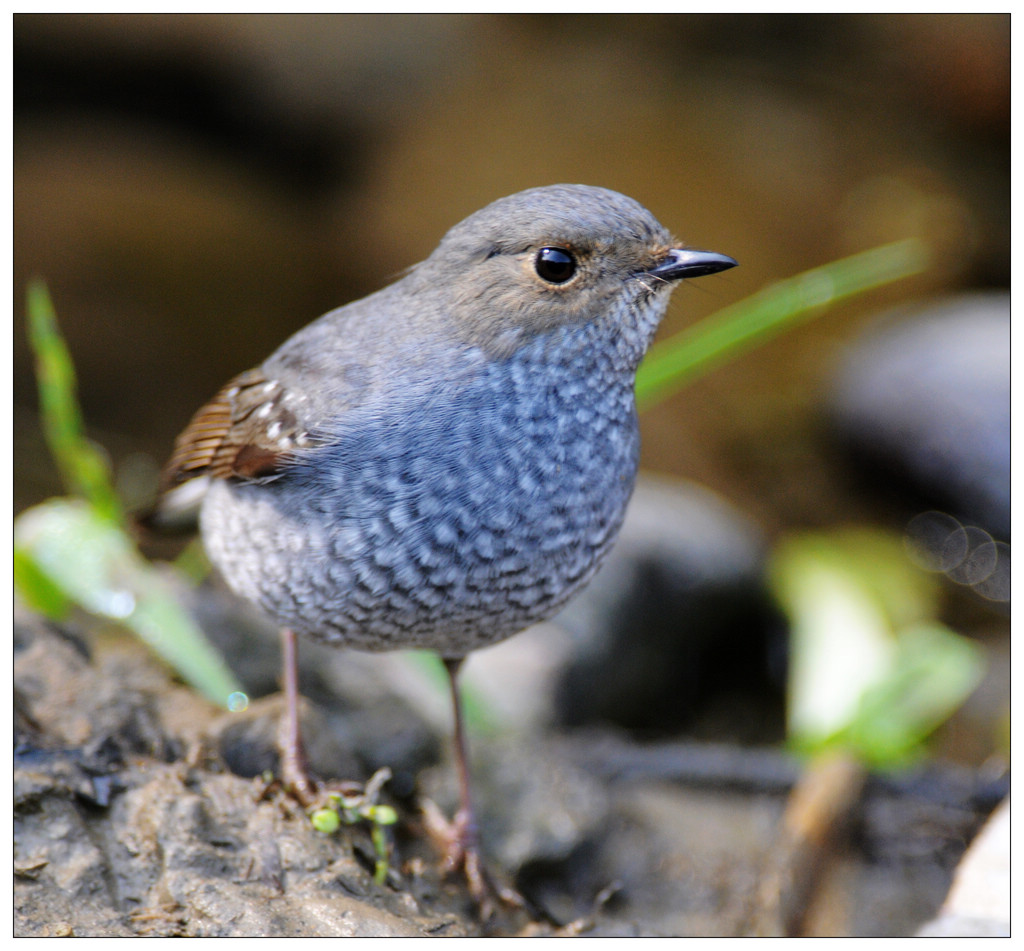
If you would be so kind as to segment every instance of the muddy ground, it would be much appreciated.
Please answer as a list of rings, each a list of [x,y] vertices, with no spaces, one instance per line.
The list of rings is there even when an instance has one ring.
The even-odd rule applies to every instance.
[[[1007,789],[1008,778],[933,766],[883,781],[840,759],[803,770],[779,752],[671,742],[641,743],[612,732],[512,729],[474,738],[474,770],[491,864],[538,906],[533,913],[507,909],[481,923],[461,881],[441,881],[436,849],[425,832],[420,805],[428,796],[449,813],[455,801],[446,732],[412,703],[400,679],[374,675],[350,652],[305,650],[306,724],[313,764],[323,774],[364,780],[387,761],[394,774],[383,795],[399,812],[388,879],[376,885],[369,828],[353,825],[330,837],[314,830],[305,814],[261,777],[275,766],[273,740],[280,703],[272,693],[241,714],[225,714],[178,682],[131,637],[80,618],[57,625],[19,610],[16,615],[15,914],[16,935],[338,935],[590,934],[594,935],[911,934],[937,912],[959,857]],[[228,657],[243,658],[273,687],[273,641],[241,624]]]

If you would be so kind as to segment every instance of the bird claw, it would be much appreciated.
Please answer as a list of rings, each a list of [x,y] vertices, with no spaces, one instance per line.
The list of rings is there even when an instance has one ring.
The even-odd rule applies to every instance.
[[[282,776],[278,782],[284,793],[295,801],[309,814],[317,808],[336,804],[339,799],[349,803],[366,801],[374,804],[380,785],[374,782],[377,778],[377,773],[365,785],[351,780],[321,781],[304,772],[300,775]],[[385,773],[384,779],[390,778],[390,770],[383,770],[378,773]]]
[[[311,775],[306,765],[304,752],[301,745],[280,742],[279,747],[279,783],[284,792],[306,809],[316,804],[322,797],[323,785]]]
[[[521,894],[509,885],[497,883],[487,869],[480,852],[476,830],[469,814],[461,809],[451,821],[446,818],[436,804],[429,800],[424,800],[421,804],[427,830],[442,851],[441,873],[443,877],[451,877],[461,872],[464,876],[480,917],[485,922],[496,915],[498,905],[513,909],[529,909],[529,903]]]
[[[304,757],[300,751],[298,757],[289,751],[280,751],[279,775],[275,777],[271,787],[279,789],[307,812],[327,804],[332,796],[340,796],[346,799],[363,798],[375,800],[381,785],[391,776],[389,769],[380,770],[364,785],[355,781],[347,780],[322,781],[314,777],[306,766]]]

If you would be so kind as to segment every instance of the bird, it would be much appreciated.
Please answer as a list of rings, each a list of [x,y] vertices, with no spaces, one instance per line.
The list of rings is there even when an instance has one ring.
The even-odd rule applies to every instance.
[[[159,527],[196,511],[207,557],[233,591],[265,612],[281,630],[285,706],[279,739],[282,782],[303,805],[314,801],[317,788],[306,767],[297,712],[296,637],[364,651],[427,648],[439,654],[449,675],[460,804],[452,822],[443,868],[464,871],[472,895],[488,910],[496,890],[484,867],[474,812],[458,677],[466,656],[551,617],[594,576],[619,532],[634,484],[640,445],[634,390],[636,372],[679,282],[736,267],[733,257],[683,246],[639,202],[612,190],[575,183],[532,188],[494,201],[449,229],[431,255],[378,292],[329,312],[289,337],[262,365],[234,377],[194,415],[175,443],[149,522]]]

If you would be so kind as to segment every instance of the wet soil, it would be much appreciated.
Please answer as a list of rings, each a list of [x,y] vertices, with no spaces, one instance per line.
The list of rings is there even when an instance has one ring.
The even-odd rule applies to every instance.
[[[491,866],[502,871],[543,913],[504,909],[488,922],[480,922],[463,882],[439,877],[438,852],[425,831],[420,806],[425,795],[449,812],[455,800],[445,729],[418,711],[399,681],[373,680],[348,652],[312,653],[309,663],[338,691],[325,666],[335,660],[354,686],[330,705],[309,702],[305,725],[316,770],[348,769],[365,780],[384,758],[391,758],[394,775],[384,794],[399,813],[388,877],[376,884],[369,828],[349,825],[330,837],[314,830],[306,814],[260,775],[275,764],[273,742],[280,705],[275,694],[254,702],[243,714],[225,714],[181,684],[130,637],[81,618],[57,625],[18,609],[15,627],[16,741],[14,778],[16,935],[375,936],[590,933],[595,935],[910,934],[939,909],[961,853],[1006,790],[1007,778],[938,767],[883,780],[842,761],[802,767],[775,751],[669,742],[641,743],[608,731],[510,730],[475,739],[474,768]],[[235,656],[259,657],[262,632],[239,630]]]

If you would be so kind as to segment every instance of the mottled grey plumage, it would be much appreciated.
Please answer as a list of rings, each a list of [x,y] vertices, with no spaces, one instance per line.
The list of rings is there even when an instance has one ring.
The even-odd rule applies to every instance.
[[[210,558],[233,589],[294,631],[367,651],[426,646],[454,659],[550,616],[591,578],[616,537],[633,485],[640,448],[633,393],[635,371],[663,315],[674,280],[724,269],[736,263],[724,256],[676,249],[668,232],[638,203],[613,191],[583,186],[562,185],[526,191],[495,202],[451,229],[431,256],[390,287],[327,314],[294,335],[260,367],[230,383],[181,436],[168,478],[169,500],[205,479],[200,526]],[[548,282],[537,273],[537,253],[550,246],[572,254],[577,270],[565,283]]]

